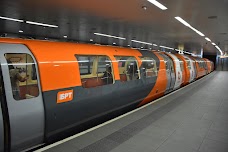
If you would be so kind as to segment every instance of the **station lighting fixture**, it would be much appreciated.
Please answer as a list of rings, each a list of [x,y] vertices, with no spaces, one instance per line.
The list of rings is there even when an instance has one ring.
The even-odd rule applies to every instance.
[[[90,42],[93,42],[93,39],[90,39]]]
[[[173,50],[175,49],[170,47],[164,46],[159,46],[162,48]]]
[[[217,50],[218,48],[218,50],[222,56],[223,54],[223,53],[221,49],[216,45],[217,46],[215,46]]]
[[[24,20],[17,19],[11,18],[0,16],[0,20],[1,19],[12,21],[19,22],[24,22]]]
[[[114,43],[113,41],[113,45],[116,45],[115,41]]]
[[[194,31],[201,36],[206,36],[204,34],[193,27],[187,22],[180,17],[178,16],[174,18],[176,19],[180,22]]]
[[[23,30],[19,30],[19,33],[23,33]]]
[[[184,53],[192,55],[192,53],[185,51]]]
[[[153,46],[159,46],[157,44],[153,44]]]
[[[162,4],[155,0],[146,0],[149,2],[153,4],[159,8],[163,10],[166,10],[169,9]]]
[[[143,44],[152,45],[152,43],[145,42],[136,40],[130,40],[133,42],[139,43]]]
[[[211,41],[207,36],[205,39],[210,42],[211,42]]]
[[[65,36],[62,37],[67,38],[66,34]]]
[[[58,28],[58,26],[56,25],[54,25],[42,23],[30,21],[26,21],[27,24],[37,25],[47,27]]]
[[[194,28],[195,27],[190,26],[191,29],[201,36],[204,37],[205,35],[201,32]]]
[[[174,18],[176,19],[183,24],[188,27],[192,26],[180,17],[178,16]]]
[[[126,38],[115,36],[101,33],[93,33],[96,35],[107,37],[119,39],[124,40],[126,40]]]
[[[211,44],[215,46],[217,44],[213,43]]]

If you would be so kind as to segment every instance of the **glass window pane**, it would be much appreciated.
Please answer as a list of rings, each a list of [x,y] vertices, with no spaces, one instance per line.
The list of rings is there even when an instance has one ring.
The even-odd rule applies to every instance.
[[[94,56],[77,56],[78,63],[80,67],[80,75],[85,75],[92,74],[93,68],[93,64],[96,57]]]
[[[122,82],[136,80],[140,78],[139,75],[138,63],[136,59],[134,58],[136,57],[124,56],[115,56],[116,60],[118,61],[118,65],[120,77],[120,81]]]
[[[39,91],[37,78],[36,67],[34,62],[31,56],[27,54],[5,54],[5,57],[7,61],[9,70],[10,79],[11,81],[12,93],[15,100],[20,100],[37,97],[39,95]]]
[[[82,87],[87,88],[91,88],[105,85],[109,84],[113,84],[114,81],[113,72],[111,61],[107,56],[86,55],[85,55],[76,55],[76,57],[78,61],[80,72]]]
[[[98,74],[103,74],[102,78],[100,79],[102,79],[104,84],[102,85],[113,84],[113,73],[111,61],[107,56],[99,56],[98,59]]]
[[[142,66],[141,64],[142,70],[141,76],[142,75],[144,77],[148,78],[152,77],[157,76],[157,68],[156,63],[154,59],[150,57],[143,57],[141,58],[142,62]]]

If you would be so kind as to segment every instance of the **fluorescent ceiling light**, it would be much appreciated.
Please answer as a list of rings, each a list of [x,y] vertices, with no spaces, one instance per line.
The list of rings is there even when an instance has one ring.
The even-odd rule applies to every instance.
[[[184,50],[174,49],[179,52],[184,52]]]
[[[23,33],[23,31],[21,30],[19,30],[19,33]]]
[[[176,19],[183,24],[188,27],[192,26],[180,17],[179,16],[174,18]]]
[[[215,47],[219,50],[221,49],[216,45]]]
[[[194,28],[195,27],[190,26],[191,29],[201,36],[205,36],[203,33]]]
[[[113,42],[113,46],[114,45],[117,43]]]
[[[58,28],[58,26],[56,25],[54,25],[42,23],[30,21],[26,21],[27,24],[30,24],[44,26],[49,27]]]
[[[5,17],[0,16],[0,19],[8,20],[18,22],[23,22],[25,21],[17,19]]]
[[[119,39],[126,40],[126,38],[115,36],[106,34],[98,33],[93,33],[96,35],[107,37]]]
[[[215,46],[217,44],[213,43],[211,44]]]
[[[223,53],[221,49],[216,45],[215,47],[219,50],[221,55],[223,55]]]
[[[183,19],[181,17],[178,16],[174,18],[176,19],[180,22],[186,26],[190,28],[194,31],[201,36],[206,36],[204,34],[193,27],[187,22]]]
[[[170,47],[164,46],[159,46],[162,48],[171,49],[169,50],[173,50],[175,49]]]
[[[153,44],[153,46],[159,46],[157,44]]]
[[[93,42],[93,39],[90,39],[90,42]]]
[[[133,42],[139,43],[143,44],[152,45],[152,43],[145,42],[136,40],[130,40]]]
[[[157,1],[155,0],[148,0],[148,1],[161,9],[164,10],[169,9]]]
[[[189,52],[185,52],[183,53],[190,54],[192,55],[193,54]]]
[[[210,42],[211,42],[211,41],[207,36],[205,39]]]
[[[67,36],[62,36],[65,38],[67,38]]]

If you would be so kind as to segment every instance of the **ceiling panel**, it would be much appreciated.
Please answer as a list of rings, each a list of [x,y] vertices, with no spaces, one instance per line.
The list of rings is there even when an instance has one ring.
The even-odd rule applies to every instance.
[[[3,16],[32,21],[58,25],[58,28],[51,28],[10,21],[4,20],[0,20],[0,31],[2,34],[7,33],[8,36],[22,37],[23,36],[42,39],[46,38],[53,39],[58,39],[61,41],[76,41],[89,43],[91,39],[96,43],[112,45],[114,41],[118,45],[126,47],[128,46],[150,48],[151,46],[131,42],[132,39],[153,43],[160,45],[164,45],[177,48],[178,44],[184,44],[185,50],[199,54],[202,47],[206,53],[216,54],[216,49],[202,37],[197,34],[187,27],[183,25],[173,17],[180,16],[197,29],[203,33],[216,43],[224,51],[228,51],[228,0],[158,0],[168,8],[165,12],[151,4],[146,0],[90,0],[41,0],[34,2],[30,0],[0,0],[0,16]],[[125,41],[116,39],[97,36],[92,33],[97,32],[128,38]],[[23,30],[25,33],[18,33],[19,30]],[[67,35],[67,39],[62,38]],[[146,11],[143,7],[147,7]],[[154,47],[153,49],[159,49]]]

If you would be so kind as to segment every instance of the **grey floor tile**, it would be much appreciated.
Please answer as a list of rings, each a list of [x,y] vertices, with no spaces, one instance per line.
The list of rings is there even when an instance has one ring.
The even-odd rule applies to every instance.
[[[64,143],[59,145],[45,151],[52,152],[75,152],[79,151],[79,148],[67,142],[68,143]]]
[[[107,139],[102,139],[102,141],[98,142],[95,144],[90,145],[79,150],[78,152],[108,152],[110,151],[119,145],[119,144],[111,140]]]
[[[150,151],[148,150],[154,151],[156,149],[157,143],[158,141],[153,140],[156,138],[151,138],[151,136],[148,136],[140,134],[138,135],[137,135],[133,137],[124,143],[124,144],[131,145],[133,149],[137,149],[139,151],[145,151],[143,150]]]
[[[167,118],[162,118],[158,120],[153,123],[154,126],[159,127],[165,129],[167,129],[173,131],[179,126],[181,125],[181,120],[179,121],[180,120],[175,120]]]
[[[208,132],[208,134],[206,138],[213,140],[214,140],[226,143],[228,144],[228,133],[220,132],[218,132],[211,130]]]
[[[202,144],[199,150],[199,152],[228,152],[228,144],[226,143],[219,142],[214,140],[206,139],[205,139]]]
[[[134,149],[131,145],[123,144],[119,146],[110,151],[111,152],[139,152],[139,149]]]
[[[198,152],[192,148],[189,147],[180,142],[174,141],[166,141],[163,145],[158,148],[155,152]]]
[[[210,129],[211,130],[218,132],[224,133],[228,133],[228,128],[227,130],[228,126],[228,122],[220,120],[215,120]]]

